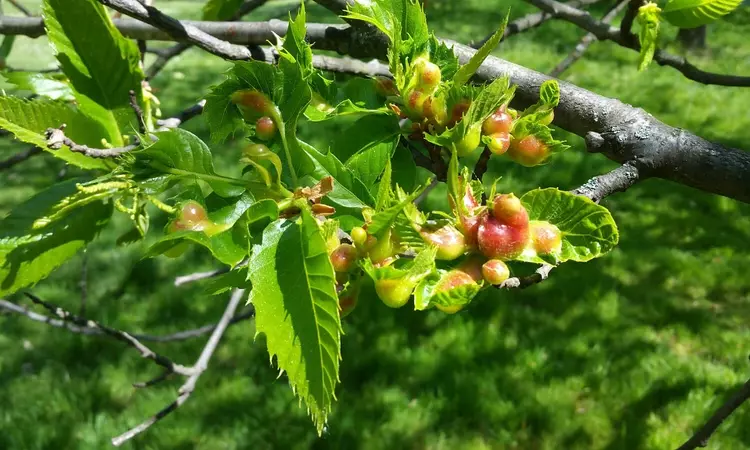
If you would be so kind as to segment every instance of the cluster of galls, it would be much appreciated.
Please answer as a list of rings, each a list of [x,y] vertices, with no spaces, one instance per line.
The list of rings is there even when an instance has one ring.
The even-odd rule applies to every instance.
[[[242,90],[234,92],[231,96],[231,101],[238,106],[245,120],[249,123],[255,123],[255,137],[260,140],[267,142],[272,140],[277,135],[278,125],[273,118],[279,116],[276,113],[274,103],[263,93],[256,90]],[[263,147],[258,151],[268,150],[264,144],[254,144],[258,147]]]
[[[391,79],[379,76],[375,82],[376,90],[385,97],[400,97],[403,108],[391,104],[391,108],[405,120],[403,126],[411,139],[421,139],[426,132],[435,134],[454,127],[463,117],[471,106],[471,100],[466,98],[447,106],[444,94],[437,91],[441,81],[441,69],[425,57],[415,59],[413,67],[414,75],[405,92],[401,95]],[[516,138],[512,133],[513,126],[519,115],[516,110],[503,105],[482,123],[471,126],[467,129],[465,134],[455,146],[459,157],[468,156],[484,142],[493,155],[507,154],[509,158],[522,165],[529,167],[541,164],[549,157],[549,149],[542,140],[532,134]],[[554,116],[551,111],[540,123],[544,125],[550,124]]]

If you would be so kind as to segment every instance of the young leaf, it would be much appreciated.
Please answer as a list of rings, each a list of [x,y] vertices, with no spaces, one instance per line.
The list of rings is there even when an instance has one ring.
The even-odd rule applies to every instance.
[[[610,251],[618,243],[619,237],[617,227],[609,211],[604,207],[595,203],[587,198],[553,188],[532,190],[521,197],[521,201],[527,209],[530,220],[536,220],[547,221],[558,227],[562,235],[562,251],[558,259],[559,262],[570,260],[584,262],[603,255]],[[531,262],[545,262],[538,258],[520,258]]]
[[[375,211],[383,211],[391,204],[394,199],[394,194],[392,186],[392,163],[390,159],[387,159],[385,167],[378,187],[378,191],[375,206]]]
[[[639,70],[644,70],[650,63],[656,50],[659,30],[660,16],[661,9],[654,3],[649,2],[639,8],[637,19],[640,26],[639,35],[640,51]]]
[[[14,208],[8,216],[0,222],[0,295],[6,295],[32,285],[45,278],[55,269],[73,256],[95,237],[108,221],[112,213],[112,203],[94,202],[77,209],[58,222],[50,229],[39,231],[33,229],[33,225],[37,218],[46,214],[63,199],[77,192],[76,185],[81,179],[73,179],[54,185]]]
[[[217,260],[232,267],[237,265],[248,255],[249,247],[249,236],[247,224],[243,218],[244,213],[254,204],[254,200],[250,194],[245,192],[241,196],[233,198],[222,198],[215,194],[209,195],[205,200],[209,220],[215,224],[215,229],[210,233],[206,231],[182,231],[165,235],[154,243],[147,252],[146,256],[151,257],[161,254],[181,244],[183,240],[191,241],[207,248]]]
[[[538,102],[526,109],[521,113],[521,117],[526,118],[532,121],[539,122],[548,119],[551,121],[551,115],[555,107],[558,106],[560,98],[560,90],[557,80],[546,80],[540,87],[540,93]]]
[[[341,161],[346,160],[345,166],[351,170],[353,174],[363,182],[368,189],[372,192],[374,184],[385,168],[386,161],[390,160],[399,141],[400,137],[397,117],[390,115],[369,115],[358,120],[344,131],[342,135],[334,141],[331,150]]]
[[[669,0],[666,4],[662,12],[662,16],[673,25],[682,28],[694,28],[714,22],[738,8],[742,4],[742,0]]]
[[[304,208],[299,221],[280,220],[270,225],[263,234],[262,244],[254,246],[249,266],[249,278],[253,286],[249,300],[256,308],[256,334],[265,334],[269,355],[276,358],[278,368],[286,373],[293,390],[305,403],[320,434],[335,398],[335,387],[339,379],[340,342],[342,333],[335,287],[335,276],[320,229],[309,211]]]
[[[193,134],[180,128],[154,133],[157,140],[141,150],[129,153],[136,159],[131,163],[134,171],[140,179],[150,178],[156,175],[165,174],[177,179],[192,178],[204,181],[218,194],[225,197],[233,197],[241,194],[244,190],[245,181],[217,175],[214,170],[211,152],[205,143]]]
[[[107,133],[99,122],[93,121],[65,103],[45,100],[35,100],[31,101],[19,98],[0,96],[0,127],[13,133],[17,139],[44,149],[61,159],[73,165],[86,169],[105,169],[110,166],[103,160],[92,158],[82,154],[72,152],[66,147],[56,150],[48,149],[44,135],[45,129],[58,127],[63,123],[67,124],[66,135],[77,143],[95,146],[100,145],[99,138]]]
[[[445,307],[462,307],[471,302],[476,295],[481,291],[483,285],[474,282],[463,284],[453,288],[443,289],[438,292],[438,288],[442,285],[448,284],[448,279],[457,275],[457,270],[452,271],[440,270],[422,280],[416,288],[414,293],[415,301],[415,310],[425,310],[432,306],[437,305]]]
[[[129,91],[134,90],[142,102],[142,92],[141,81],[145,78],[139,66],[140,54],[135,43],[127,39],[115,28],[104,7],[96,0],[44,0],[43,15],[48,38],[56,52],[61,68],[70,81],[80,110],[88,117],[103,124],[108,134],[101,136],[115,146],[123,145],[122,134],[128,134],[137,127],[136,117],[129,105]]]
[[[391,206],[383,210],[378,211],[372,218],[372,220],[369,224],[367,230],[369,234],[376,236],[387,229],[391,227],[396,220],[399,214],[403,212],[407,205],[412,203],[425,189],[429,182],[429,180],[424,186],[420,187],[412,193]]]
[[[508,10],[504,19],[499,28],[492,36],[471,58],[467,64],[460,67],[454,77],[453,80],[454,85],[458,87],[462,86],[467,83],[476,72],[484,61],[495,49],[504,36],[504,32],[509,18],[510,10]]]

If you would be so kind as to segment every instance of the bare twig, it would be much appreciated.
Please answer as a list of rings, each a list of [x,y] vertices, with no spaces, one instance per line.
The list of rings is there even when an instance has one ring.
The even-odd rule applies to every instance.
[[[612,27],[594,18],[587,12],[553,0],[526,0],[530,3],[546,12],[556,14],[558,18],[574,24],[583,29],[592,33],[600,40],[610,40],[622,46],[637,51],[641,50],[638,41],[622,35],[620,29]],[[704,71],[691,64],[683,57],[669,53],[658,48],[653,58],[658,64],[675,68],[689,79],[706,84],[743,87],[750,87],[750,77],[720,74]]]
[[[129,90],[129,98],[130,106],[136,116],[138,123],[140,133],[146,133],[146,124],[145,124],[143,112],[138,102],[136,94],[134,90]]]
[[[115,157],[136,149],[141,143],[128,145],[123,147],[117,147],[106,149],[91,148],[85,145],[79,145],[64,135],[65,124],[58,128],[48,128],[45,132],[45,137],[47,141],[47,146],[51,149],[55,150],[60,149],[64,145],[70,148],[71,151],[84,154],[94,158],[110,158]]]
[[[31,147],[27,149],[17,153],[3,160],[0,160],[0,170],[8,169],[20,163],[29,159],[34,156],[42,153],[44,151],[38,147]]]
[[[157,364],[163,367],[168,371],[186,376],[194,375],[195,370],[173,362],[168,358],[153,351],[140,342],[138,339],[128,333],[105,326],[97,322],[77,316],[55,305],[46,302],[34,295],[28,292],[24,294],[35,303],[42,306],[65,322],[70,322],[80,327],[93,328],[99,329],[105,334],[110,336],[136,349],[140,353],[143,358],[152,360]]]
[[[210,271],[202,272],[198,272],[187,275],[179,276],[175,278],[174,284],[177,288],[182,285],[218,276],[228,272],[230,270],[226,267]]]
[[[547,264],[543,264],[533,274],[523,277],[513,277],[508,279],[501,284],[494,287],[500,289],[509,289],[514,288],[523,289],[546,280],[554,266]]]
[[[558,77],[566,70],[581,58],[585,52],[596,39],[596,35],[592,33],[587,33],[575,47],[573,51],[550,72],[550,76],[554,77]],[[611,23],[614,19],[628,3],[629,0],[625,0],[618,3],[608,11],[602,19],[602,23]]]
[[[0,309],[22,315],[34,321],[42,323],[59,328],[63,328],[76,334],[105,336],[107,335],[98,328],[85,326],[80,326],[49,316],[37,313],[19,305],[0,299]],[[152,335],[133,333],[128,334],[141,341],[165,343],[186,340],[201,336],[211,332],[215,329],[216,324],[210,324],[198,328],[181,331],[167,335]],[[251,305],[247,310],[237,314],[230,322],[231,325],[250,319],[254,316],[254,309]]]
[[[195,364],[192,368],[193,372],[179,389],[176,400],[150,418],[135,427],[120,435],[112,439],[113,446],[119,446],[146,430],[158,421],[179,407],[187,401],[194,390],[198,380],[202,374],[207,368],[210,360],[219,342],[230,322],[240,302],[244,297],[245,290],[241,289],[236,289],[233,293],[221,318],[209,339]]]
[[[645,2],[644,0],[628,0],[628,8],[624,17],[620,25],[620,34],[623,39],[630,42],[637,42],[637,39],[634,33],[632,33],[632,28],[634,21],[639,9]]]
[[[157,125],[162,128],[168,129],[171,128],[176,128],[189,120],[202,114],[207,100],[202,100],[197,103],[180,112],[180,113],[175,116],[165,119],[157,121]]]
[[[473,176],[477,180],[481,181],[483,176],[486,172],[488,168],[488,164],[492,154],[489,148],[485,147],[476,164],[474,169]]]
[[[750,398],[750,379],[726,401],[709,419],[692,437],[676,450],[692,450],[701,447],[706,447],[711,436],[722,423],[738,408],[746,401]]]
[[[637,182],[645,178],[643,171],[639,169],[635,162],[628,162],[606,174],[594,177],[578,188],[572,191],[575,194],[584,196],[598,203],[606,197],[616,192],[623,192]]]
[[[431,191],[439,184],[439,180],[435,177],[419,196],[415,199],[413,203],[416,205],[422,204],[420,203],[425,200]]]
[[[23,14],[28,17],[32,17],[33,15],[30,11],[16,0],[6,0]]]
[[[503,37],[500,42],[510,37],[535,28],[552,19],[556,18],[555,14],[550,14],[546,12],[539,12],[526,15],[509,23],[506,27]],[[582,7],[597,3],[603,0],[575,0],[565,3],[573,7]],[[494,31],[479,41],[469,43],[469,46],[478,49],[483,45],[494,35]]]

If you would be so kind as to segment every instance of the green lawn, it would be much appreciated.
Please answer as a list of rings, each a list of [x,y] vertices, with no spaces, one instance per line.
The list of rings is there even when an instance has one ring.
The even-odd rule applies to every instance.
[[[291,449],[302,448],[425,449],[674,449],[750,375],[750,277],[750,206],[658,180],[650,180],[605,201],[620,226],[621,245],[609,255],[588,264],[563,264],[546,282],[523,291],[490,292],[461,315],[386,309],[379,301],[363,304],[345,321],[338,402],[321,439],[283,378],[271,367],[262,340],[255,344],[252,321],[231,327],[188,403],[125,448],[141,449]],[[111,340],[76,335],[13,315],[0,316],[0,449],[107,449],[110,439],[173,401],[180,379],[141,391],[130,385],[157,375],[157,369],[134,352]],[[173,287],[174,276],[215,267],[206,253],[193,250],[181,259],[140,259],[144,245],[116,248],[113,243],[126,224],[121,218],[88,248],[88,316],[131,332],[166,333],[214,322],[223,310],[226,297],[207,297],[199,285]],[[563,79],[645,109],[665,122],[730,145],[749,147],[750,137],[750,90],[702,85],[686,80],[675,70],[654,65],[639,74],[636,52],[597,42]],[[569,136],[573,148],[548,165],[534,170],[494,161],[490,170],[502,178],[499,189],[523,192],[535,186],[574,187],[615,165],[599,156],[585,154],[580,138]],[[510,4],[513,18],[533,10],[521,2],[431,0],[427,18],[441,35],[464,41],[481,38],[498,24]],[[154,81],[165,114],[178,111],[201,97],[229,65],[195,49],[172,62]],[[495,54],[540,71],[550,71],[573,47],[584,33],[563,22],[553,22],[505,42]],[[749,13],[745,10],[709,29],[709,50],[689,57],[701,67],[720,72],[750,74]],[[0,216],[50,182],[63,165],[44,155],[0,174]],[[78,257],[33,289],[40,297],[78,311],[83,257]],[[745,405],[711,438],[711,449],[750,449],[750,405]],[[55,61],[44,39],[19,39],[8,63],[14,67],[45,68]],[[204,338],[152,347],[184,364],[193,363],[204,343]],[[201,2],[160,0],[155,4],[181,18],[198,18]],[[238,152],[237,142],[214,148],[220,167],[230,167]],[[268,18],[292,3],[273,1],[250,18]],[[0,142],[0,159],[24,148],[4,137]],[[304,129],[307,138],[325,143],[331,130]],[[196,118],[186,127],[206,138],[206,123]],[[332,20],[318,7],[310,6],[312,20]],[[677,31],[666,26],[664,44],[681,51],[670,39]],[[430,205],[441,207],[440,189],[430,195]],[[158,216],[151,228],[158,231],[165,219]],[[8,299],[28,305],[21,295]],[[602,15],[607,5],[593,10]]]

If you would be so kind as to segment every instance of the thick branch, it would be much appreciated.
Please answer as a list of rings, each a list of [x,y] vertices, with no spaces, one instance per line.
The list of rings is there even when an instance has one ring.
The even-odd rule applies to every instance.
[[[739,407],[750,398],[750,379],[742,387],[742,388],[730,397],[692,437],[676,450],[692,450],[701,447],[706,447],[711,436],[722,423]]]
[[[555,19],[556,15],[545,12],[532,13],[508,23],[501,42],[506,39],[512,36],[535,28],[541,25],[551,19]],[[599,2],[603,0],[576,0],[565,3],[573,7],[581,7],[591,5]],[[494,33],[494,31],[480,41],[469,43],[471,47],[478,49],[491,38]]]
[[[574,24],[581,28],[594,34],[600,40],[610,40],[624,47],[639,51],[640,47],[637,41],[622,35],[620,30],[598,20],[591,16],[588,12],[580,10],[554,0],[526,0],[532,4],[542,10],[551,14],[556,14],[558,18]],[[727,86],[750,87],[750,77],[719,74],[704,71],[691,64],[683,57],[671,54],[658,48],[654,55],[654,61],[661,65],[673,67],[679,71],[687,78],[701,83]]]
[[[180,387],[176,400],[160,411],[139,425],[112,439],[113,446],[119,446],[146,430],[155,423],[179,407],[187,401],[194,390],[198,380],[202,374],[207,368],[210,360],[233,316],[240,302],[244,297],[245,290],[241,289],[236,289],[233,293],[221,318],[205,346],[198,359],[192,368],[193,372],[187,379],[185,383]]]
[[[555,124],[582,137],[593,131],[598,139],[588,140],[590,151],[600,152],[609,158],[622,164],[631,161],[637,161],[644,174],[670,180],[708,192],[750,203],[750,153],[713,143],[685,131],[668,126],[643,111],[616,100],[603,97],[561,81],[561,100],[555,115]],[[344,54],[348,51],[369,57],[384,58],[388,39],[379,34],[374,34],[369,30],[332,28],[326,25],[309,24],[308,39],[314,42],[317,48],[337,51]],[[492,56],[487,58],[477,73],[476,80],[485,81],[508,75],[517,87],[513,107],[525,107],[537,101],[540,85],[550,77]],[[451,46],[464,65],[477,50],[444,39]],[[608,37],[610,26],[597,27],[597,37],[602,30]],[[588,14],[583,13],[586,21],[594,20]],[[0,26],[1,33],[6,24],[5,19]],[[531,0],[548,3],[553,0]],[[613,29],[615,35],[619,37],[619,30]],[[381,70],[385,70],[384,65],[377,65]],[[10,28],[18,28],[12,22]],[[232,27],[243,25],[232,23]]]
[[[585,52],[596,39],[596,35],[592,33],[587,33],[575,47],[573,51],[550,72],[550,76],[557,78],[566,70],[581,58]],[[608,11],[602,19],[602,23],[610,24],[623,8],[629,4],[629,0],[625,0],[618,3]]]

